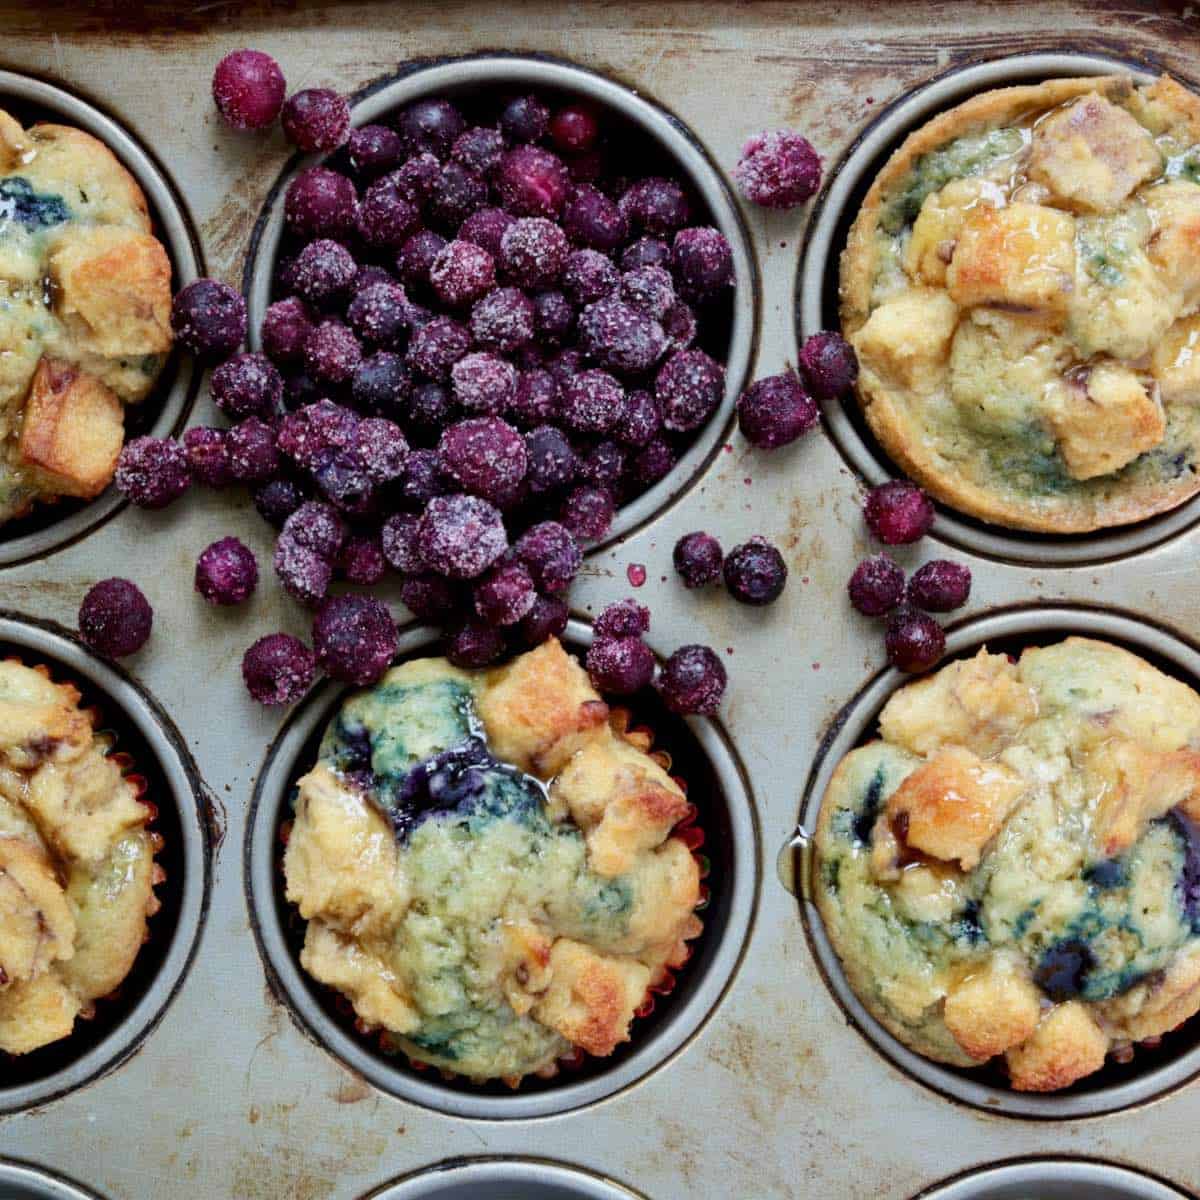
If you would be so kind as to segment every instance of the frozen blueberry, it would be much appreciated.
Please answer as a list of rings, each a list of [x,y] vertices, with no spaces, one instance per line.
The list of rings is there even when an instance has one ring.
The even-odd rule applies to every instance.
[[[283,394],[283,379],[279,372],[265,355],[258,353],[243,353],[227,361],[213,371],[210,382],[211,395],[218,408],[227,416],[235,420],[251,416],[272,418],[282,410]]]
[[[724,584],[732,597],[741,603],[754,606],[768,605],[777,599],[784,589],[788,572],[785,562],[777,549],[761,537],[755,537],[733,549],[726,558],[723,567]]]
[[[455,240],[447,244],[436,258],[430,272],[430,282],[439,299],[448,306],[460,307],[470,304],[488,292],[495,285],[495,265],[491,255],[481,247],[467,241]]]
[[[266,53],[251,49],[240,49],[227,54],[217,65],[212,78],[212,92],[218,111],[227,124],[237,130],[261,129],[272,124],[279,115],[286,92],[285,78],[276,60]]]
[[[869,490],[864,505],[864,515],[871,532],[886,545],[907,544],[917,541],[928,532],[934,521],[935,512],[931,500],[916,484],[902,480],[892,480]]]
[[[599,135],[599,124],[593,109],[582,104],[572,104],[559,109],[550,120],[548,130],[552,142],[563,153],[573,155],[584,154],[593,148]]]
[[[465,130],[455,141],[451,149],[451,158],[477,174],[488,178],[498,167],[505,151],[504,139],[499,130],[477,126]]]
[[[306,241],[318,238],[343,238],[353,229],[357,205],[357,196],[353,183],[344,175],[325,167],[317,166],[300,171],[289,185],[285,196],[284,219],[288,231],[297,238]]]
[[[691,227],[676,233],[672,246],[672,268],[677,284],[687,299],[708,299],[733,282],[733,261],[731,248],[723,235],[714,227]]]
[[[417,531],[419,520],[416,515],[407,513],[395,513],[384,522],[381,531],[381,543],[383,556],[388,566],[404,575],[416,575],[426,568],[417,547]]]
[[[629,245],[622,253],[620,260],[621,271],[627,272],[646,267],[661,267],[669,269],[671,254],[669,244],[661,239],[649,237],[642,237]]]
[[[488,626],[501,627],[516,624],[530,611],[537,597],[532,578],[524,564],[514,561],[500,563],[476,582],[473,593],[475,612]]]
[[[465,129],[465,122],[460,112],[450,101],[439,98],[429,98],[416,101],[403,110],[396,122],[396,129],[409,156],[428,152],[442,159],[449,153],[455,141]]]
[[[361,454],[356,449],[331,451],[321,457],[313,471],[313,480],[324,497],[341,512],[354,517],[363,516],[374,509],[376,500],[376,487]]]
[[[681,714],[716,715],[727,685],[727,674],[722,662],[710,647],[691,643],[680,648],[668,658],[661,675],[658,686],[664,702],[671,711]]]
[[[594,687],[600,692],[618,695],[630,695],[647,686],[653,680],[656,664],[653,653],[640,638],[635,637],[596,638],[589,649],[586,658],[587,672]]]
[[[358,265],[352,289],[352,295],[357,296],[362,290],[375,284],[396,284],[396,280],[392,273],[382,266],[371,263]]]
[[[413,388],[407,404],[405,419],[406,427],[410,437],[422,445],[426,445],[437,437],[451,418],[454,408],[450,392],[445,385],[436,383],[425,383]]]
[[[219,488],[231,483],[226,430],[208,427],[195,427],[186,431],[181,439],[193,480],[203,486]]]
[[[532,145],[521,145],[508,152],[504,157],[498,171],[496,185],[505,207],[516,216],[556,217],[562,210],[572,186],[569,174],[560,159],[551,152]]]
[[[739,398],[737,410],[739,428],[748,442],[761,449],[774,449],[792,443],[815,425],[819,415],[816,405],[794,373],[787,371],[755,381]]]
[[[285,416],[276,434],[276,444],[279,450],[302,468],[311,470],[326,451],[351,447],[355,442],[359,420],[354,411],[324,399],[314,404],[307,405]]]
[[[472,620],[447,633],[445,641],[445,655],[452,665],[465,669],[474,669],[484,667],[497,660],[506,650],[506,641],[502,631],[481,621]]]
[[[183,494],[192,483],[188,457],[182,447],[172,439],[143,436],[126,443],[120,453],[115,473],[115,483],[118,491],[138,507],[153,509],[164,508]]]
[[[858,362],[853,348],[837,332],[817,332],[804,341],[799,357],[800,367],[812,393],[820,400],[831,401],[844,396],[856,382],[858,374]]]
[[[626,451],[614,441],[604,438],[592,445],[581,458],[578,472],[580,480],[583,484],[604,490],[615,496],[618,492],[626,469]]]
[[[444,470],[466,491],[501,506],[513,495],[525,476],[528,466],[528,457],[524,440],[513,426],[494,415],[463,420],[449,426],[443,433],[438,445],[438,453]]]
[[[910,673],[918,673],[929,669],[941,659],[945,649],[945,635],[940,625],[929,615],[901,606],[889,617],[885,632],[885,650],[889,662],[899,670]]]
[[[283,632],[261,637],[246,650],[242,663],[242,674],[245,685],[252,698],[265,705],[289,704],[298,701],[310,687],[315,675],[315,659],[313,653],[298,639]]]
[[[480,497],[457,494],[430,499],[418,527],[417,541],[419,553],[429,568],[452,579],[470,579],[478,577],[503,555],[508,545],[502,517],[497,508]]]
[[[569,617],[569,609],[566,603],[558,597],[544,596],[537,596],[532,607],[519,624],[520,637],[525,646],[532,648],[540,645],[551,637],[560,637],[565,630]]]
[[[630,596],[605,607],[596,619],[594,625],[594,634],[597,639],[639,638],[650,629],[650,610]]]
[[[417,619],[437,624],[445,624],[462,606],[462,597],[458,586],[441,576],[432,574],[425,574],[404,579],[400,589],[400,598]]]
[[[470,333],[466,326],[448,316],[440,316],[433,319],[413,333],[409,343],[406,358],[411,367],[433,380],[445,380],[449,376],[451,367],[469,351],[471,340]]]
[[[679,350],[686,349],[692,345],[698,333],[698,321],[692,308],[684,302],[678,300],[665,314],[661,323],[666,336],[669,350]]]
[[[304,344],[314,327],[314,315],[299,297],[292,296],[272,303],[265,312],[260,328],[260,336],[265,354],[277,364],[293,364],[302,360]]]
[[[538,592],[554,594],[564,591],[570,584],[582,563],[582,555],[574,537],[563,525],[553,521],[545,521],[530,527],[519,537],[514,546],[515,555],[528,568]]]
[[[572,348],[566,348],[561,350],[551,358],[546,360],[544,368],[550,372],[560,389],[571,379],[585,368],[586,364],[583,355],[579,350]]]
[[[420,511],[435,497],[444,495],[453,490],[452,482],[443,472],[439,455],[433,449],[418,449],[410,452],[399,488],[400,497],[407,507]]]
[[[387,566],[378,537],[365,534],[352,534],[347,539],[339,556],[338,563],[347,582],[362,586],[371,586],[379,582],[385,575]]]
[[[152,608],[141,590],[129,580],[115,577],[96,582],[86,593],[78,613],[79,631],[86,644],[96,652],[111,657],[121,657],[134,653],[142,647],[150,636],[153,619]]]
[[[366,474],[372,485],[380,487],[398,480],[403,474],[409,451],[407,441],[400,427],[393,421],[380,417],[367,417],[359,423],[354,449],[363,464]]]
[[[292,276],[295,292],[315,307],[327,309],[340,306],[350,294],[356,280],[358,268],[353,256],[343,245],[330,239],[318,239],[305,246],[296,257]]]
[[[615,509],[613,497],[607,489],[591,486],[581,486],[572,490],[563,501],[559,511],[560,522],[573,535],[581,541],[597,541],[607,533],[614,519]]]
[[[563,228],[568,238],[576,244],[606,252],[612,252],[628,239],[629,227],[627,219],[615,202],[598,189],[587,184],[576,187],[564,207],[562,217]]]
[[[698,531],[682,536],[676,543],[673,553],[673,565],[687,589],[699,588],[721,579],[724,555],[718,539],[707,533]]]
[[[276,435],[272,426],[257,417],[248,417],[231,428],[227,435],[227,448],[230,475],[235,481],[250,484],[266,482],[279,474],[281,466],[280,457],[276,444]]]
[[[560,429],[551,425],[539,425],[524,436],[528,463],[527,478],[530,490],[535,495],[542,495],[562,490],[575,480],[579,469],[578,459],[570,442]]]
[[[407,332],[409,321],[409,303],[403,288],[395,282],[380,281],[370,283],[357,290],[346,311],[346,318],[350,327],[364,345],[374,348],[394,349],[401,345]]]
[[[746,141],[732,175],[748,201],[762,206],[780,210],[796,207],[807,200],[818,190],[821,180],[821,161],[808,139],[792,130],[775,130],[761,133]]]
[[[690,218],[690,207],[685,192],[676,181],[659,177],[649,177],[635,183],[621,196],[620,207],[632,226],[656,237],[668,236],[684,226]]]
[[[636,454],[630,465],[631,474],[634,480],[644,488],[648,488],[662,479],[673,469],[677,460],[675,453],[670,444],[660,437],[655,436]]]
[[[638,448],[645,446],[658,432],[662,424],[662,406],[654,395],[644,389],[635,389],[627,392],[621,415],[611,431],[613,438],[625,445]]]
[[[408,184],[396,171],[372,182],[364,193],[356,214],[356,230],[363,245],[375,252],[398,249],[419,224],[420,216],[418,206],[407,196]]]
[[[436,156],[428,152],[423,152],[410,158],[395,171],[397,185],[408,200],[422,207],[431,200],[441,180],[441,172],[442,164]]]
[[[285,521],[282,532],[285,537],[331,563],[335,561],[347,536],[347,529],[342,519],[330,505],[319,501],[305,501]]]
[[[903,598],[905,579],[903,570],[887,555],[880,554],[862,560],[855,569],[848,583],[848,592],[851,603],[856,610],[868,616],[879,616],[893,609]]]
[[[194,580],[196,590],[209,603],[225,606],[242,603],[254,592],[258,579],[258,568],[254,554],[236,537],[226,537],[212,543],[201,553],[197,561]]]
[[[399,635],[385,604],[375,598],[354,594],[330,596],[321,603],[313,622],[313,645],[318,666],[333,679],[361,686],[374,683],[386,672],[397,652]]]
[[[451,382],[455,399],[462,408],[473,413],[498,414],[511,405],[517,394],[519,378],[516,368],[498,355],[488,351],[479,351],[468,354],[456,362],[451,369]]]
[[[920,566],[910,579],[907,590],[907,600],[918,608],[932,612],[948,612],[964,605],[969,597],[971,585],[971,571],[966,565],[947,560],[934,560]]]
[[[488,184],[483,178],[455,162],[447,162],[440,168],[436,184],[427,206],[427,211],[432,220],[448,229],[458,228],[472,214],[486,205],[488,198]]]
[[[584,371],[570,379],[560,391],[560,417],[569,428],[586,433],[604,433],[613,428],[620,418],[624,409],[625,393],[619,382],[612,375],[598,369]]]
[[[619,289],[620,275],[608,257],[595,249],[574,250],[567,256],[561,279],[562,288],[576,305],[588,305],[611,295]]]
[[[520,426],[531,427],[555,420],[558,414],[559,400],[559,385],[551,371],[538,368],[522,372],[519,378],[516,393],[507,410],[507,415]]]
[[[579,338],[581,347],[603,367],[619,374],[640,375],[651,369],[666,351],[666,338],[660,323],[612,295],[589,305],[579,317]]]
[[[540,141],[546,134],[550,118],[550,110],[541,99],[533,95],[524,95],[512,99],[505,104],[500,116],[500,127],[504,134],[510,141],[527,143]]]
[[[306,370],[314,380],[335,385],[349,382],[361,361],[363,349],[351,329],[335,320],[326,320],[317,326],[305,343],[304,356]]]
[[[552,221],[541,217],[524,217],[513,222],[505,231],[501,240],[500,265],[509,279],[523,287],[544,288],[554,283],[559,277],[567,260],[569,245],[561,228]]]
[[[287,99],[282,108],[282,125],[285,136],[304,153],[332,152],[347,140],[351,116],[349,106],[344,98],[331,89],[311,88],[297,92]]]
[[[412,235],[404,242],[397,255],[396,267],[402,281],[410,286],[417,287],[429,283],[430,272],[438,255],[447,244],[446,239],[436,232],[429,230],[422,230]]]
[[[720,405],[724,393],[725,369],[700,349],[689,349],[674,353],[662,366],[655,379],[655,394],[662,406],[664,427],[671,432],[689,432],[702,426]]]
[[[289,516],[304,502],[304,494],[296,483],[287,479],[274,479],[254,489],[252,496],[255,508],[266,521],[277,528],[281,527]]]
[[[660,322],[675,303],[674,285],[669,271],[659,266],[645,266],[624,272],[621,278],[621,297],[628,303],[646,315]]]
[[[284,532],[277,540],[273,556],[273,567],[283,589],[289,596],[307,607],[315,607],[325,595],[332,580],[333,567],[330,561]]]
[[[247,321],[246,306],[241,295],[224,283],[211,279],[198,279],[185,287],[174,297],[169,321],[179,343],[202,362],[219,362],[235,352],[245,337]]]
[[[557,346],[562,344],[570,334],[575,320],[574,309],[564,294],[557,290],[546,290],[538,293],[533,299],[535,333],[539,341],[547,346]]]
[[[348,137],[347,154],[351,168],[359,177],[374,178],[398,168],[401,164],[404,154],[402,142],[398,134],[391,128],[378,124],[371,124],[351,130]]]
[[[456,235],[458,240],[472,243],[484,249],[496,260],[500,259],[503,236],[516,219],[500,208],[481,208],[469,216],[460,226]]]
[[[470,328],[476,343],[487,349],[511,353],[529,341],[534,335],[534,305],[520,289],[507,287],[495,289],[476,303],[472,310]]]

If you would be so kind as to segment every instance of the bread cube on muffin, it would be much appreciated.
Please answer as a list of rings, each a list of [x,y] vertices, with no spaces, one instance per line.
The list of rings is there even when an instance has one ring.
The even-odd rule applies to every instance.
[[[1200,404],[1200,314],[1177,321],[1155,347],[1151,357],[1150,370],[1159,387],[1160,397],[1164,404]]]
[[[1023,1043],[1008,1050],[1005,1055],[1012,1085],[1017,1091],[1044,1092],[1059,1090],[1103,1067],[1109,1045],[1108,1038],[1087,1007],[1076,1001],[1070,1001],[1049,1010],[1031,1034]]]
[[[944,1003],[943,1015],[948,1029],[961,1048],[972,1058],[982,1062],[1022,1044],[1034,1033],[1041,1015],[1041,993],[1029,978],[1017,955],[997,954],[980,969],[972,972],[950,989]]]
[[[952,180],[944,187],[926,197],[914,223],[904,254],[905,270],[914,280],[937,287],[944,286],[948,267],[963,226],[973,211],[983,207],[998,208],[1004,204],[1003,192],[988,180],[973,178]]]
[[[927,289],[916,289],[881,305],[850,340],[859,356],[860,369],[866,370],[919,392],[935,390],[944,377],[951,342],[958,319],[958,308],[944,292]]]
[[[1146,190],[1145,203],[1153,227],[1148,242],[1147,255],[1174,294],[1180,312],[1187,313],[1195,309],[1200,302],[1200,186],[1186,180],[1174,180]]]

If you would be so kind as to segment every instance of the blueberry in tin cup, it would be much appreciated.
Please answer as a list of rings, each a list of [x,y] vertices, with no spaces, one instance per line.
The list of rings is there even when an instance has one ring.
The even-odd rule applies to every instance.
[[[879,715],[879,738],[853,750],[838,764],[823,798],[817,830],[814,891],[825,929],[856,996],[891,1034],[924,1058],[962,1068],[1002,1062],[1014,1090],[1059,1092],[1180,1026],[1200,1008],[1200,731],[1200,696],[1118,645],[1073,636],[1011,657],[981,651],[895,693]]]

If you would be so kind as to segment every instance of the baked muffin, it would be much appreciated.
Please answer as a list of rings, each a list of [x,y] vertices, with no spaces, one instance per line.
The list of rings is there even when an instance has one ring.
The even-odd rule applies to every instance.
[[[438,658],[410,661],[345,702],[324,735],[317,764],[301,779],[284,860],[287,896],[308,923],[300,963],[314,978],[347,996],[362,1026],[385,1031],[409,1058],[478,1081],[554,1074],[557,1062],[578,1050],[604,1057],[629,1038],[630,1023],[651,989],[688,958],[687,940],[698,936],[699,866],[684,841],[671,832],[690,810],[683,791],[637,736],[624,734],[576,661],[554,639],[496,670],[465,672]]]
[[[170,348],[171,267],[166,252],[153,235],[145,198],[136,182],[102,143],[79,129],[42,123],[27,129],[0,110],[0,521],[25,513],[35,501],[62,497],[93,498],[110,483],[124,438],[124,406],[144,400],[164,365]]]
[[[146,828],[152,810],[140,801],[138,782],[124,776],[109,741],[95,732],[92,713],[80,707],[80,694],[69,684],[54,684],[45,668],[0,661],[0,1052],[19,1056],[71,1035],[77,1017],[90,1015],[94,1001],[114,991],[128,975],[147,933],[147,918],[159,908],[152,889],[161,876],[153,860],[157,836]]]
[[[907,138],[876,178],[854,223],[841,263],[841,322],[860,359],[859,398],[870,427],[894,462],[942,501],[985,521],[1022,529],[1066,533],[1126,524],[1174,507],[1200,489],[1200,234],[1200,99],[1166,76],[1146,87],[1116,76],[1067,79],[985,92],[940,115]]]
[[[1109,643],[1074,637],[1047,647],[1026,649],[1018,661],[983,650],[895,693],[879,715],[880,738],[850,752],[838,766],[823,800],[816,839],[815,889],[819,911],[851,985],[871,1013],[907,1046],[933,1060],[968,1068],[1002,1055],[1014,1089],[1031,1091],[1059,1090],[1099,1069],[1111,1051],[1125,1058],[1134,1044],[1174,1029],[1200,1006],[1200,696],[1135,656]]]

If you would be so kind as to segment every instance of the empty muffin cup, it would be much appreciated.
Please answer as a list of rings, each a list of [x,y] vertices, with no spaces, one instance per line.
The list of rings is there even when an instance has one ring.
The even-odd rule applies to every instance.
[[[7,1200],[102,1200],[97,1194],[63,1177],[32,1164],[0,1159],[0,1194]]]
[[[1079,1200],[1179,1200],[1188,1194],[1164,1182],[1127,1168],[1090,1160],[1057,1158],[1053,1159],[1033,1159],[997,1165],[969,1172],[922,1192],[915,1200]]]
[[[560,1164],[542,1160],[507,1158],[481,1158],[450,1161],[408,1176],[371,1192],[364,1200],[507,1200],[518,1195],[523,1200],[639,1200],[638,1195],[612,1180]]]

